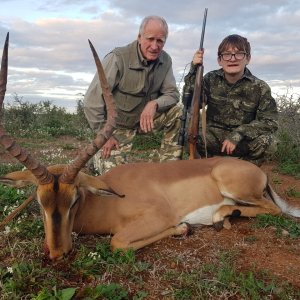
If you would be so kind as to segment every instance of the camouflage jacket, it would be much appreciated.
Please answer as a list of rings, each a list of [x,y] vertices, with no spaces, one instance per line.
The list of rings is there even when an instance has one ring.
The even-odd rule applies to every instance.
[[[278,115],[276,103],[271,94],[270,87],[263,81],[252,75],[250,71],[246,68],[243,76],[239,81],[234,84],[229,84],[225,78],[223,69],[215,70],[208,73],[204,76],[204,88],[207,104],[207,124],[210,128],[215,127],[228,131],[228,135],[223,137],[236,144],[244,138],[254,139],[261,135],[274,133],[278,127]],[[196,68],[192,66],[190,72],[186,75],[185,80],[184,93],[190,92],[191,96],[193,92],[196,72]]]

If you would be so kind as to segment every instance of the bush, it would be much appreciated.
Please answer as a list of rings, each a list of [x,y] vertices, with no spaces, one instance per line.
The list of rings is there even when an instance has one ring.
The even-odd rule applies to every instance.
[[[21,97],[15,95],[13,104],[9,104],[4,111],[4,125],[7,132],[13,136],[18,137],[30,137],[34,136],[38,138],[49,137],[56,137],[66,135],[74,136],[82,139],[92,133],[84,116],[82,100],[77,101],[77,114],[67,113],[66,109],[52,104],[51,101],[42,101],[36,104],[29,103],[28,101],[24,101]]]
[[[300,177],[300,97],[294,94],[290,96],[285,95],[276,97],[277,102],[279,114],[279,129],[277,135],[279,142],[277,150],[274,154],[274,158],[279,164],[279,168],[281,172],[293,175],[293,176]]]

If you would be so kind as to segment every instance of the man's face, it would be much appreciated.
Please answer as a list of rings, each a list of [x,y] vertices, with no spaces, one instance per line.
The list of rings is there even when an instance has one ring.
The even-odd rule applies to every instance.
[[[159,56],[164,46],[166,39],[166,33],[162,25],[159,21],[154,20],[150,20],[145,27],[143,34],[139,34],[138,38],[139,46],[140,44],[140,49],[144,58],[149,61],[153,61],[157,59]]]
[[[251,56],[247,56],[245,52],[237,49],[236,47],[228,47],[225,51],[221,53],[221,57],[218,58],[218,62],[219,64],[223,69],[226,75],[227,74],[228,74],[232,76],[237,75],[243,75],[245,67],[250,61]],[[236,55],[231,55],[234,54]]]

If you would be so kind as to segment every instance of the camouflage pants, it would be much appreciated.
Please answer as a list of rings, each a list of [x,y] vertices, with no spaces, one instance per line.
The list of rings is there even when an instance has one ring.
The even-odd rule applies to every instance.
[[[177,145],[179,129],[180,129],[180,119],[182,111],[180,107],[176,105],[167,111],[162,113],[157,113],[154,120],[154,128],[153,132],[163,131],[163,134],[160,151],[154,150],[149,160],[151,160],[156,153],[160,162],[168,160],[178,160],[181,156],[182,148]],[[101,159],[101,150],[97,152],[93,159],[94,170],[99,174],[103,174],[117,165],[128,163],[130,154],[132,150],[133,142],[134,137],[139,133],[137,128],[133,129],[117,128],[114,132],[113,136],[119,143],[119,150],[112,150],[110,158],[106,159]]]
[[[232,156],[240,158],[251,162],[259,166],[271,155],[271,153],[275,152],[277,147],[277,140],[274,135],[263,135],[259,136],[255,139],[245,138],[240,142],[238,143],[236,148],[233,153]],[[222,142],[223,142],[229,132],[229,131],[223,129],[212,127],[208,127],[206,131],[207,152],[209,157],[218,155],[223,156],[228,154],[221,153]],[[203,139],[200,135],[198,140],[197,149],[201,156],[205,157],[205,149]],[[200,130],[201,133],[201,127]]]

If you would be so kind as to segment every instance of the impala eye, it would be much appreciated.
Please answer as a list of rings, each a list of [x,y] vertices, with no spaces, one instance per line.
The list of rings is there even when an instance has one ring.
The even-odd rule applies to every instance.
[[[80,194],[81,193],[77,192],[75,199],[70,208],[71,209],[77,204],[79,199],[80,199]]]
[[[78,199],[80,198],[76,198],[71,207],[69,208],[71,209],[78,203]]]

